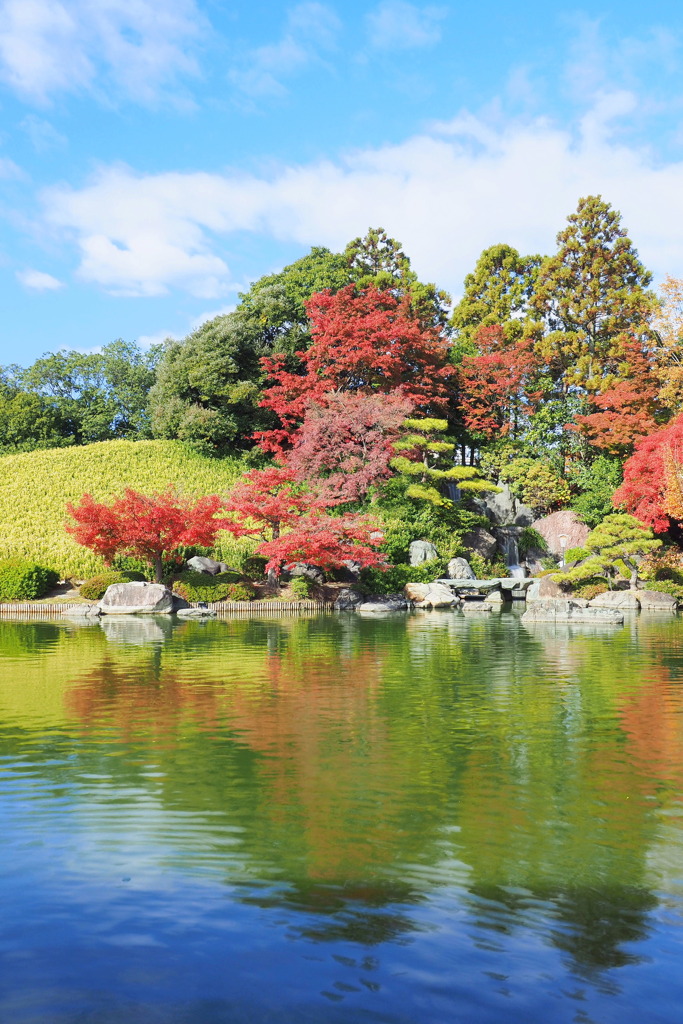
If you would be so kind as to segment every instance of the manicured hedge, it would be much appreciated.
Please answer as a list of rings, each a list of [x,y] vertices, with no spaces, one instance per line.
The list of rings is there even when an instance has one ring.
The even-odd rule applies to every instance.
[[[80,596],[88,600],[92,600],[96,601],[101,599],[109,586],[118,583],[122,583],[134,581],[144,581],[146,578],[144,574],[139,572],[123,572],[113,570],[96,575],[83,583],[79,589]]]
[[[60,577],[56,571],[22,558],[10,558],[0,561],[0,600],[34,600],[42,597],[56,585]]]
[[[190,602],[213,602],[225,600],[251,600],[255,594],[254,588],[247,581],[243,581],[236,573],[222,573],[215,576],[188,570],[178,576],[173,585],[173,591]]]

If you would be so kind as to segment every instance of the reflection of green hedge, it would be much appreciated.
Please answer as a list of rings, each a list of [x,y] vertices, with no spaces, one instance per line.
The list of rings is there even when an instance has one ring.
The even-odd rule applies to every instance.
[[[174,592],[191,602],[214,602],[226,600],[251,600],[255,594],[254,589],[248,582],[241,580],[237,573],[222,573],[215,576],[188,570],[177,577],[173,587]]]
[[[125,572],[112,570],[97,575],[84,582],[79,589],[79,595],[87,600],[97,601],[101,599],[109,586],[119,583],[124,583],[134,581],[143,581],[147,578],[141,572]]]
[[[59,579],[59,574],[53,570],[21,558],[10,558],[0,561],[0,600],[32,600],[40,598],[56,585]]]

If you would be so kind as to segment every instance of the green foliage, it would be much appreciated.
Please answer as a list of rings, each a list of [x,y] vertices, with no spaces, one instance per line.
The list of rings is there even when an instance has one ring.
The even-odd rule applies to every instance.
[[[258,580],[264,580],[266,577],[266,570],[267,558],[257,555],[247,555],[241,559],[240,568],[243,574],[251,579]]]
[[[62,578],[86,579],[105,568],[103,560],[77,544],[64,531],[66,501],[79,503],[84,492],[90,492],[96,501],[107,501],[129,488],[145,493],[163,490],[171,484],[181,494],[201,496],[212,493],[226,493],[243,468],[238,458],[217,460],[202,457],[180,442],[115,440],[91,445],[10,455],[0,458],[0,557],[21,556],[40,563],[55,566]],[[229,535],[221,534],[215,552],[218,558],[234,566],[244,552],[254,550],[252,540],[236,541]]]
[[[605,516],[613,512],[612,496],[622,481],[622,470],[620,461],[612,457],[602,455],[588,463],[582,460],[575,463],[571,470],[570,479],[572,486],[579,489],[579,493],[572,498],[570,506],[582,521],[592,527],[597,526]]]
[[[679,606],[683,606],[683,582],[668,580],[658,580],[656,581],[648,581],[646,589],[668,594],[676,599]]]
[[[382,595],[401,592],[407,583],[429,583],[445,576],[447,560],[441,559],[435,559],[416,566],[412,566],[400,564],[389,567],[386,571],[376,568],[367,568],[362,570],[360,574],[360,584],[367,593]]]
[[[238,583],[230,583],[226,585],[226,591],[224,600],[229,601],[252,601],[256,596],[256,592],[253,586],[247,581],[243,581]],[[221,600],[218,598],[213,598],[213,600]]]
[[[310,598],[314,591],[314,585],[313,581],[304,577],[294,577],[290,583],[290,588],[294,596],[298,599],[302,600]]]
[[[525,556],[529,551],[534,550],[543,553],[548,553],[548,548],[547,543],[544,537],[536,530],[532,527],[524,527],[520,532],[517,539],[518,549],[520,556]]]
[[[597,580],[593,579],[573,588],[572,595],[584,599],[591,600],[599,595],[608,591],[608,587],[604,580]]]
[[[97,575],[84,582],[79,589],[80,596],[88,600],[96,601],[101,599],[109,586],[119,583],[124,583],[134,581],[142,581],[146,580],[146,576],[140,572],[125,572],[112,570]]]
[[[554,577],[560,582],[568,582],[573,583],[586,580],[590,577],[604,577],[610,579],[618,572],[625,576],[631,575],[632,587],[636,584],[638,577],[638,562],[641,557],[652,553],[662,546],[662,541],[654,538],[651,530],[634,517],[626,514],[614,514],[607,517],[591,531],[585,543],[585,551],[581,548],[568,554],[589,555],[582,564],[564,573],[559,573]]]
[[[34,600],[42,597],[57,584],[60,577],[56,571],[21,558],[16,557],[0,560],[0,600]]]
[[[481,579],[504,578],[508,576],[508,569],[501,556],[493,560],[489,560],[476,553],[467,553],[466,556],[473,571],[477,579]]]
[[[538,459],[521,457],[514,459],[500,470],[500,480],[509,484],[512,492],[525,504],[539,514],[543,514],[564,506],[569,502],[570,494],[568,483],[556,473],[548,462]]]
[[[214,576],[190,570],[187,570],[177,576],[173,584],[173,591],[190,602],[213,602],[225,600],[246,600],[251,598],[243,597],[229,597],[234,591],[234,587],[239,586],[250,592],[252,598],[254,591],[250,584],[240,579],[239,575],[234,573],[221,573]]]
[[[474,271],[466,276],[463,297],[453,310],[451,321],[456,337],[456,353],[465,353],[467,345],[480,327],[501,325],[507,338],[511,340],[521,336],[529,315],[529,301],[532,294],[541,257],[536,255],[522,257],[514,248],[500,243],[484,250],[478,260]]]

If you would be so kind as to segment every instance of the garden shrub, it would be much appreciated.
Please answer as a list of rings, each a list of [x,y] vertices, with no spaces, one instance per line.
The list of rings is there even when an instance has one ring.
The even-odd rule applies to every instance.
[[[377,568],[367,568],[362,570],[360,574],[360,583],[365,592],[381,595],[401,592],[407,583],[429,583],[445,576],[447,562],[443,559],[434,559],[417,566],[411,566],[402,564],[393,566],[384,571]]]
[[[59,574],[55,571],[22,558],[8,558],[0,562],[0,600],[32,600],[40,598],[56,585],[59,579]]]
[[[256,595],[255,588],[247,580],[239,583],[226,584],[227,592],[225,598],[228,601],[250,601],[254,599]]]
[[[508,568],[502,558],[498,557],[491,561],[476,553],[471,553],[466,556],[475,575],[478,580],[497,578],[504,578],[508,576]]]
[[[99,574],[84,582],[79,589],[80,596],[88,600],[96,601],[101,599],[109,586],[114,584],[145,580],[144,574],[140,572],[130,571],[126,572],[114,570],[110,570]]]
[[[243,574],[251,579],[260,580],[265,579],[266,575],[266,570],[267,558],[256,555],[250,555],[242,559],[240,567]]]
[[[603,580],[585,583],[576,588],[572,592],[572,596],[590,600],[609,590],[607,583]]]
[[[311,597],[314,589],[314,585],[313,581],[304,577],[294,577],[291,581],[290,588],[295,597],[300,600],[307,599]]]
[[[243,589],[245,594],[250,593],[252,597],[254,592],[250,584],[243,580],[235,573],[221,573],[214,576],[189,570],[187,570],[176,577],[173,587],[174,592],[190,602],[213,602],[225,600],[249,600],[250,596],[229,596],[234,592],[233,588],[238,587]]]

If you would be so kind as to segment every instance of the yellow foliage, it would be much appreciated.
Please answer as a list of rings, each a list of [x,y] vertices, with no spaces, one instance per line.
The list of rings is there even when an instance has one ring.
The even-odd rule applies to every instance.
[[[77,544],[64,530],[67,502],[77,503],[86,491],[99,501],[111,499],[128,487],[146,493],[165,490],[171,484],[179,494],[200,495],[212,493],[225,494],[244,468],[239,458],[213,459],[199,455],[179,441],[138,441],[114,440],[79,447],[43,450],[0,457],[0,557],[25,556],[58,571],[62,577],[86,578],[102,571],[103,560]],[[221,559],[233,565],[254,542],[234,540],[230,535],[221,533],[216,550]]]

